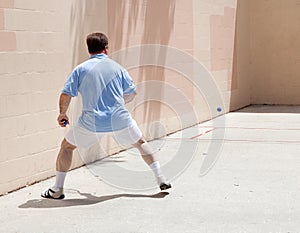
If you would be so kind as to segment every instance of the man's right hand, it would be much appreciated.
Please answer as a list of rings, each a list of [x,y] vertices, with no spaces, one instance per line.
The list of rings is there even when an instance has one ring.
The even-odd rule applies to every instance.
[[[66,126],[69,122],[69,119],[67,115],[65,114],[59,114],[58,119],[57,117],[58,124],[62,127],[66,127]],[[67,123],[67,124],[65,123],[66,121]]]

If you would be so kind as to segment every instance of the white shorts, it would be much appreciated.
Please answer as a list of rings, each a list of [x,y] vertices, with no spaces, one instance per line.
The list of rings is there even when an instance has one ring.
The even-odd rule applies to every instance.
[[[83,148],[87,149],[96,143],[100,141],[103,136],[107,135],[111,135],[118,144],[123,145],[130,145],[134,144],[139,141],[142,137],[142,133],[138,127],[136,122],[133,119],[132,124],[132,125],[124,129],[118,131],[108,132],[93,132],[86,129],[81,126],[77,123],[73,125],[67,133],[65,137],[66,140],[71,144],[77,146],[75,147]]]

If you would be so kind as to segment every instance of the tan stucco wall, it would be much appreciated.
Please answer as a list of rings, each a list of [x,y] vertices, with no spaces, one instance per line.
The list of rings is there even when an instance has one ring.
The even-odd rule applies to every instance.
[[[250,48],[251,56],[251,104],[300,104],[300,29],[300,2],[297,0],[280,0],[268,1],[252,0],[250,6],[250,32],[251,44]]]
[[[236,84],[232,86],[230,109],[234,110],[250,104],[275,104],[300,105],[300,42],[300,5],[298,0],[274,0],[270,1],[252,0],[238,0],[236,15],[237,13],[235,40],[234,73],[233,71],[232,82]]]
[[[245,0],[237,0],[236,17],[236,23],[234,39],[234,50],[232,74],[231,78],[231,82],[230,111],[238,109],[251,104],[251,88],[252,78],[250,70],[251,66],[250,57],[250,34],[251,36],[250,27],[250,5],[251,1]]]

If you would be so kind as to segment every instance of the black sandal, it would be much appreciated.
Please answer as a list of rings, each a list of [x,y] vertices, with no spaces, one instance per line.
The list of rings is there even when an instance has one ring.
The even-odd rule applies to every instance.
[[[162,191],[165,190],[170,189],[172,187],[171,184],[167,183],[162,183],[160,184],[160,188]]]
[[[63,194],[63,189],[60,190],[56,192],[54,191],[50,188],[49,189],[44,191],[41,195],[41,197],[45,198],[54,199],[64,199],[65,197],[64,192]]]

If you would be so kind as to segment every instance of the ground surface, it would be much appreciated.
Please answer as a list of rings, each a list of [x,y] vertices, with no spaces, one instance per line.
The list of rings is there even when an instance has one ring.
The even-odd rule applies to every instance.
[[[15,232],[21,233],[60,232],[149,233],[173,232],[204,233],[250,233],[271,232],[298,233],[300,228],[300,197],[299,193],[300,183],[299,179],[300,169],[300,107],[278,107],[252,106],[237,112],[228,114],[217,119],[178,133],[152,143],[160,148],[160,159],[165,168],[173,161],[181,147],[191,148],[197,143],[197,147],[193,157],[189,154],[182,155],[193,159],[184,171],[185,163],[182,164],[181,174],[172,179],[173,189],[166,193],[160,193],[157,188],[144,190],[131,190],[127,187],[134,183],[141,184],[144,179],[146,185],[155,184],[151,173],[143,173],[147,168],[135,151],[126,151],[90,166],[71,171],[66,180],[66,199],[62,201],[41,199],[40,192],[55,183],[53,178],[25,188],[0,198],[0,232],[6,233]],[[109,169],[109,164],[116,164],[123,169],[140,171],[142,175],[136,178],[136,182],[127,184],[128,177],[119,177],[127,186],[122,188],[122,182],[116,183],[119,189],[101,180],[96,171]],[[222,146],[217,156],[215,165],[205,175],[200,176],[206,158],[212,159],[213,148],[219,147],[221,142]],[[198,134],[193,134],[195,128],[198,130]],[[114,179],[108,181],[114,185]],[[171,170],[166,173],[174,175]]]

